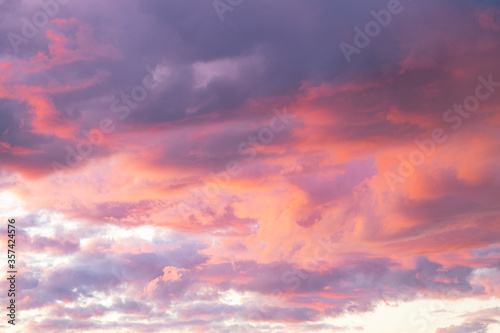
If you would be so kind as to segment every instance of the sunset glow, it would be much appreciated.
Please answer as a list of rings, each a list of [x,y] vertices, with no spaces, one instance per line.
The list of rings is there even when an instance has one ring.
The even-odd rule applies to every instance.
[[[430,333],[500,332],[500,2],[482,0],[272,1],[228,0],[202,1],[78,0],[0,1],[0,137],[0,213],[3,228],[0,245],[8,252],[8,221],[15,218],[16,262],[15,324],[9,322],[9,266],[4,258],[0,298],[3,309],[0,332],[262,332]]]

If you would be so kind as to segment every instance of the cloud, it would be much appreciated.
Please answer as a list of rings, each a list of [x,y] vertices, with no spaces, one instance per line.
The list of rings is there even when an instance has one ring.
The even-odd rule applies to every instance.
[[[454,325],[446,328],[436,330],[436,333],[464,333],[468,332],[485,333],[487,332],[487,324],[478,322],[474,322],[476,323],[465,323],[461,325],[457,326]]]
[[[39,321],[27,324],[27,331],[61,332],[69,330],[231,332],[245,327],[253,331],[321,332],[363,329],[367,321],[354,324],[338,323],[339,319],[413,301],[462,300],[473,306],[499,296],[498,169],[499,138],[498,5],[490,1],[401,1],[402,11],[348,63],[338,44],[355,40],[356,27],[364,28],[389,2],[380,0],[370,2],[294,1],[286,2],[244,1],[220,21],[211,1],[102,1],[68,2],[16,53],[8,38],[0,39],[0,190],[6,207],[1,214],[18,214],[20,307]],[[470,314],[455,308],[452,320],[435,332],[485,331],[496,322],[496,307],[488,305],[488,311]],[[34,1],[1,3],[0,33],[23,33],[23,17],[30,19],[42,7]],[[275,116],[274,109],[294,117],[265,144],[260,138]],[[492,83],[480,88],[489,94],[473,112],[456,106],[475,94],[481,79],[491,77]],[[446,136],[445,142],[428,145],[436,128]],[[408,173],[390,186],[385,176],[389,171],[399,176],[404,168]],[[238,174],[229,175],[227,166],[236,161]],[[105,132],[101,129],[103,120],[113,129]],[[409,162],[422,154],[422,163]]]

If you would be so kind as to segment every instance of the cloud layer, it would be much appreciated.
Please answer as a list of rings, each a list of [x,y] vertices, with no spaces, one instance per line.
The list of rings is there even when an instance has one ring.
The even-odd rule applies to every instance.
[[[499,67],[500,7],[492,1],[314,1],[106,1],[23,1],[1,2],[0,45],[0,189],[4,204],[2,219],[15,217],[19,224],[19,323],[24,331],[151,332],[369,332],[369,319],[347,320],[374,313],[383,325],[385,311],[423,302],[426,316],[412,308],[402,316],[404,323],[394,330],[449,332],[492,332],[499,329],[500,235],[499,229],[500,75]],[[451,310],[440,307],[448,301],[457,305]],[[345,44],[353,51],[346,57]]]

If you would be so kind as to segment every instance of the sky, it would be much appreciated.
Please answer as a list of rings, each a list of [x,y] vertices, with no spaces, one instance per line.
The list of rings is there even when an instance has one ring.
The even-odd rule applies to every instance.
[[[2,224],[0,247],[8,248],[8,219],[16,219],[16,325],[8,324],[7,258],[2,262],[0,331],[5,332],[218,332],[500,333],[500,76],[500,2],[483,0],[266,1],[260,0],[171,1],[107,0],[0,0],[0,217]]]

